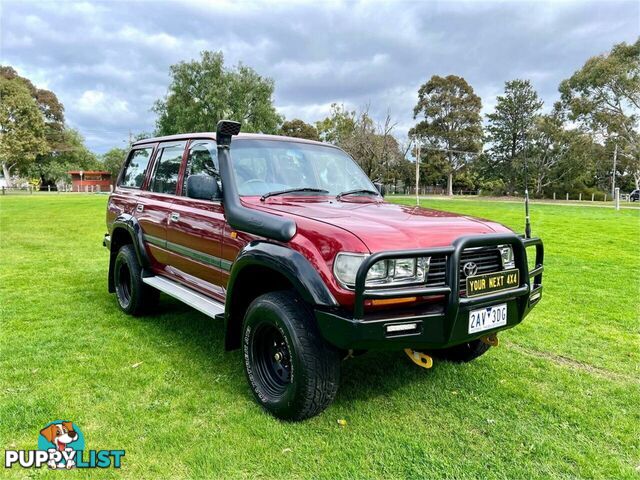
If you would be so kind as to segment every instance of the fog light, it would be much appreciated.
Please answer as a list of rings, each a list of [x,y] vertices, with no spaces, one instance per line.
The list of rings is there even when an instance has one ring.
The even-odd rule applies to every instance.
[[[503,269],[511,269],[515,268],[515,263],[513,249],[510,245],[499,245],[498,248],[500,252],[501,256],[502,263]]]
[[[408,331],[412,331],[417,329],[418,325],[417,323],[408,323],[404,324],[400,324],[388,325],[386,327],[386,332],[389,333],[395,333]]]

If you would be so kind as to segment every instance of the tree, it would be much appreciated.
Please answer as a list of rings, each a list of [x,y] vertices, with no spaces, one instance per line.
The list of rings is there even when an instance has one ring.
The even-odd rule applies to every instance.
[[[26,169],[35,159],[38,154],[42,154],[48,151],[48,146],[45,135],[45,124],[43,118],[36,102],[31,95],[28,88],[17,78],[8,79],[4,76],[0,76],[0,131],[0,159],[5,180],[10,187],[11,183],[11,172],[14,167],[18,169]]]
[[[487,114],[488,122],[487,128],[488,134],[488,139],[491,144],[490,153],[490,159],[493,165],[494,175],[503,179],[509,192],[513,192],[519,183],[520,169],[516,163],[521,155],[527,150],[530,142],[527,132],[533,128],[543,103],[538,97],[529,80],[516,79],[505,83],[505,92],[503,96],[498,96],[494,113]]]
[[[626,139],[616,139],[616,144],[615,146],[619,148],[619,157],[620,159],[619,166],[622,171],[623,177],[623,182],[626,176],[631,176],[633,180],[633,185],[635,189],[640,189],[640,133],[636,132],[632,132],[632,136],[636,139],[632,142],[627,142]]]
[[[24,77],[22,77],[10,66],[6,66],[0,65],[0,76],[9,80],[17,80],[23,84],[28,90],[33,99],[37,102],[38,107],[42,113],[45,123],[56,126],[56,128],[62,128],[64,124],[64,108],[54,93],[49,90],[36,88],[31,81]]]
[[[576,129],[566,129],[564,125],[564,119],[560,111],[556,109],[550,114],[536,117],[529,135],[531,145],[527,152],[530,174],[534,187],[534,195],[541,196],[546,189],[553,186],[570,185],[574,188],[581,186],[585,186],[593,180],[593,143],[591,137]]]
[[[116,182],[115,181],[125,160],[127,154],[126,150],[118,148],[113,148],[101,156],[101,160],[103,165],[103,168],[111,173],[112,182]]]
[[[68,171],[73,170],[93,170],[100,169],[102,166],[92,152],[88,150],[84,144],[84,140],[78,131],[73,129],[64,129],[60,134],[56,148],[42,155],[38,155],[34,162],[27,168],[25,173],[31,178],[38,179],[41,185],[57,184],[65,180],[69,179]]]
[[[28,79],[19,75],[13,67],[0,65],[0,76],[9,80],[15,80],[25,86],[36,103],[41,113],[45,126],[45,135],[50,150],[54,150],[65,146],[61,144],[62,140],[62,133],[64,129],[64,107],[53,92],[45,89],[40,89],[34,86],[32,82]]]
[[[627,160],[628,169],[632,169],[636,184],[640,183],[640,137],[637,132],[640,113],[640,38],[633,44],[620,43],[614,46],[610,53],[590,58],[581,69],[560,84],[561,101],[569,113],[569,118],[603,139],[617,143]]]
[[[10,66],[0,66],[0,80],[5,85],[13,85],[10,92],[2,92],[3,107],[15,106],[14,102],[20,102],[24,106],[29,105],[29,115],[24,118],[24,123],[29,126],[30,134],[23,131],[18,135],[21,145],[11,140],[10,135],[3,139],[3,145],[15,157],[14,161],[3,162],[4,175],[9,183],[12,167],[16,171],[33,179],[35,183],[52,184],[68,177],[67,171],[73,169],[89,169],[98,167],[95,155],[86,148],[79,132],[65,127],[64,120],[64,107],[53,92],[35,87],[29,79],[21,76]],[[17,114],[9,113],[9,117],[15,121],[19,120]],[[29,144],[29,136],[37,140],[36,144]]]
[[[321,139],[339,146],[354,158],[370,179],[391,183],[397,181],[392,173],[398,164],[405,158],[400,149],[400,145],[392,134],[395,125],[388,114],[383,125],[377,125],[369,114],[368,107],[358,114],[354,111],[349,111],[342,105],[332,104],[330,116],[316,123]]]
[[[411,162],[408,158],[402,158],[389,172],[388,183],[392,184],[394,187],[393,193],[397,193],[398,183],[402,183],[403,191],[400,193],[408,193],[407,189],[415,184],[415,163]]]
[[[448,194],[453,196],[453,177],[473,156],[481,151],[482,145],[482,138],[481,99],[474,92],[472,87],[462,77],[451,75],[444,77],[433,75],[429,81],[421,86],[418,93],[418,102],[414,109],[414,119],[423,118],[409,131],[410,135],[416,137],[422,142],[426,142],[426,149],[442,151],[446,157],[447,165]]]
[[[251,68],[241,64],[231,69],[225,67],[223,54],[219,52],[203,51],[199,61],[181,62],[170,67],[171,83],[166,97],[155,102],[153,109],[159,116],[156,123],[157,133],[160,135],[213,130],[220,119],[228,119],[241,122],[243,131],[252,132],[276,133],[283,120],[273,106],[274,83],[272,79],[260,76]]]
[[[352,135],[356,127],[356,112],[346,110],[345,106],[334,103],[331,106],[330,115],[321,121],[316,122],[316,128],[322,141],[339,145]]]
[[[280,133],[285,136],[314,140],[318,141],[319,137],[318,130],[313,126],[299,119],[294,119],[289,121],[284,122],[281,127]]]

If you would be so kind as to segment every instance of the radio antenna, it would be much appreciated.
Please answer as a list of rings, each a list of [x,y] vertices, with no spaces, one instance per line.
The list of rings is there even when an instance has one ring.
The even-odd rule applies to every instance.
[[[529,208],[528,176],[527,148],[526,139],[526,129],[523,132],[523,137],[524,143],[523,147],[524,163],[524,171],[525,193],[525,238],[531,238],[531,230]]]

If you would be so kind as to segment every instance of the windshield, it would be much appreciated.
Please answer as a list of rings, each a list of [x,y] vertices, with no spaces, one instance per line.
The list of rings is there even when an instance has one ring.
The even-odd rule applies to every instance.
[[[344,152],[334,147],[302,143],[292,141],[256,140],[237,139],[233,141],[231,152],[232,164],[236,179],[239,194],[243,196],[265,195],[270,192],[302,188],[324,189],[330,193],[314,193],[334,196],[346,191],[359,189],[375,191],[375,187],[356,163]]]

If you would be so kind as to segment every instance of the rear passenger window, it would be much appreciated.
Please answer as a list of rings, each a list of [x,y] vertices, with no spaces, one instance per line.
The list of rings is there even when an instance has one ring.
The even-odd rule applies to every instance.
[[[119,185],[123,187],[132,188],[141,188],[153,149],[152,147],[135,150],[130,154],[130,158],[124,171]]]
[[[196,142],[191,144],[189,151],[183,185],[182,194],[186,196],[187,188],[187,178],[191,175],[208,175],[214,177],[220,184],[217,155],[217,148],[215,143],[207,141],[208,142]]]
[[[185,141],[178,144],[168,145],[162,148],[160,155],[156,163],[155,170],[150,186],[150,190],[155,192],[169,194],[175,194],[177,189],[178,179],[182,158],[185,146]]]

